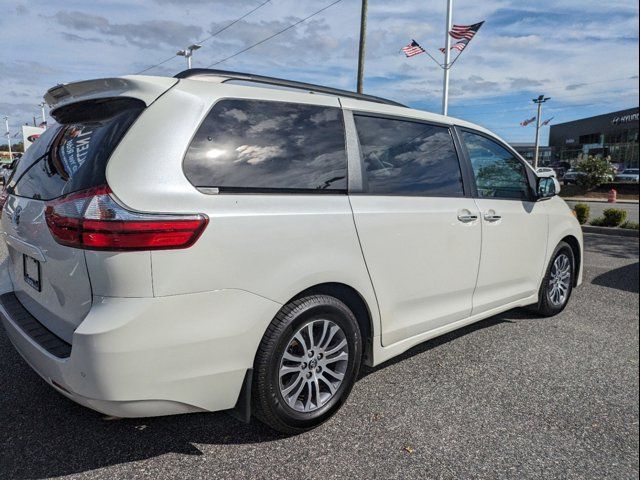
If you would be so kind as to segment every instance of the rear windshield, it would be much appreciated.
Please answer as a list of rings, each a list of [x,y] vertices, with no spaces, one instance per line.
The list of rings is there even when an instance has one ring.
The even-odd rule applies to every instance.
[[[49,200],[73,192],[107,183],[105,173],[108,159],[128,129],[144,108],[144,103],[138,100],[125,98],[116,98],[82,103],[66,107],[61,119],[66,123],[51,127],[27,150],[9,184],[9,191],[18,196],[36,199]]]

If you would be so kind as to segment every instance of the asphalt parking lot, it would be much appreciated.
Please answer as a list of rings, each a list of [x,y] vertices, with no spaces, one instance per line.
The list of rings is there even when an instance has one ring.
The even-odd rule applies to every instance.
[[[131,420],[109,420],[62,397],[31,371],[0,331],[0,479],[18,479],[67,476],[71,478],[235,478],[606,478],[638,478],[638,239],[586,234],[585,284],[575,292],[566,311],[554,318],[541,319],[521,310],[514,310],[421,345],[380,367],[364,370],[346,405],[335,418],[311,433],[285,438],[256,423],[245,426],[223,413]]]

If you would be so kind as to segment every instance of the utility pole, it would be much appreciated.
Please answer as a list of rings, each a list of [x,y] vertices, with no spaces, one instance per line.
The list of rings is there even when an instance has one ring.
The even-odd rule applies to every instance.
[[[361,13],[360,33],[359,46],[358,68],[357,75],[357,93],[363,93],[364,64],[365,58],[366,29],[366,21],[368,4],[368,0],[362,0]]]
[[[203,46],[198,44],[197,44],[193,44],[189,46],[186,49],[180,50],[175,54],[179,56],[184,56],[187,60],[188,69],[192,69],[192,60],[193,52],[199,49]]]
[[[443,87],[442,110],[442,115],[448,115],[449,82],[450,64],[450,57],[451,39],[449,33],[452,27],[453,0],[447,0],[446,24],[445,33],[445,58],[443,70],[444,70]]]
[[[537,106],[536,130],[535,139],[534,162],[534,169],[538,169],[539,155],[539,131],[541,126],[541,122],[542,104],[549,100],[550,98],[543,95],[539,95],[539,97],[532,100]]]
[[[6,129],[6,134],[9,152],[10,161],[13,161],[13,156],[12,152],[10,134],[8,118],[7,116],[4,117]]]
[[[46,103],[45,102],[41,102],[39,105],[41,108],[42,122],[44,126],[45,130],[47,126],[47,124],[45,111],[45,107]],[[35,123],[34,124],[35,126]]]

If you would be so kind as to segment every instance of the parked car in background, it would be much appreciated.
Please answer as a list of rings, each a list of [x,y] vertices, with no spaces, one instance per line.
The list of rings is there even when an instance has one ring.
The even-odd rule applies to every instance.
[[[565,185],[578,183],[577,182],[578,178],[582,175],[584,175],[584,173],[579,171],[574,168],[570,168],[569,170],[565,172],[562,178],[562,180]]]
[[[192,68],[172,78],[135,76],[88,81],[55,86],[44,96],[60,126],[48,128],[27,151],[0,200],[0,225],[8,250],[9,291],[0,292],[0,317],[11,341],[30,366],[58,392],[83,405],[116,417],[137,417],[233,409],[246,421],[251,414],[277,430],[293,434],[315,427],[333,415],[347,399],[362,363],[376,366],[422,342],[515,307],[529,306],[544,317],[562,312],[582,277],[582,231],[548,172],[539,175],[507,143],[483,127],[465,121],[408,108],[388,100],[320,86],[231,72]]]
[[[549,167],[553,169],[556,173],[556,177],[561,180],[565,172],[571,168],[571,166],[569,162],[563,161],[557,161],[550,164],[549,163]]]
[[[637,168],[630,168],[618,173],[615,177],[615,181],[620,182],[624,182],[639,183],[640,179],[640,170]]]
[[[550,178],[551,177],[557,178],[557,174],[553,168],[547,167],[538,167],[536,171],[539,174],[544,173],[549,174]]]
[[[0,164],[0,182],[5,186],[12,173],[14,169],[14,167],[17,161],[17,159],[16,158],[13,162],[9,162]]]

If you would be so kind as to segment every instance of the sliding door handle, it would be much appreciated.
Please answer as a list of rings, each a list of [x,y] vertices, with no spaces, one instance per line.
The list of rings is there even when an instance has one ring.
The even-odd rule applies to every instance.
[[[458,218],[458,220],[464,223],[467,223],[475,221],[478,219],[478,215],[470,214],[459,214],[457,218]]]

